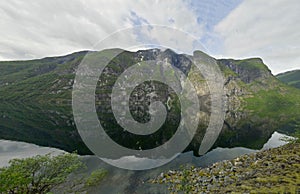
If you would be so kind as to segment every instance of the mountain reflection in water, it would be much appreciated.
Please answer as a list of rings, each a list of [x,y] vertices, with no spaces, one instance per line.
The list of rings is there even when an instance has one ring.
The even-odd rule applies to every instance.
[[[199,167],[205,167],[219,161],[232,159],[244,154],[246,154],[258,151],[256,150],[240,147],[230,148],[220,148],[218,147],[200,157],[195,157],[192,152],[181,153],[179,156],[169,163],[156,169],[141,171],[131,171],[117,168],[107,164],[95,156],[81,156],[82,159],[88,167],[85,173],[89,173],[99,168],[105,168],[109,172],[107,176],[93,192],[98,193],[145,193],[145,191],[149,193],[165,193],[168,191],[164,186],[158,185],[143,184],[145,181],[158,175],[162,172],[172,169],[177,169],[182,165],[191,165]],[[9,160],[15,158],[21,158],[30,157],[36,155],[41,155],[49,153],[55,155],[65,152],[56,148],[43,147],[32,144],[21,142],[4,140],[0,140],[0,167],[7,165]],[[276,132],[274,132],[269,140],[264,144],[263,149],[277,147],[286,143],[281,138],[289,136]],[[133,157],[127,157],[127,161],[121,160],[118,162],[132,162],[140,159]],[[147,162],[152,162],[151,160],[143,159],[143,161],[147,166]]]

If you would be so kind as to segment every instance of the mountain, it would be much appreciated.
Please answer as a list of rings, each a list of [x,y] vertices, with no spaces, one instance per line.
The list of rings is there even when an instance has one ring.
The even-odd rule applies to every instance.
[[[152,59],[159,70],[158,61],[166,61],[183,72],[191,81],[197,92],[201,110],[199,116],[200,122],[195,137],[186,150],[193,150],[196,156],[211,115],[211,102],[209,88],[203,76],[192,62],[196,54],[208,68],[210,64],[206,61],[214,62],[219,66],[225,79],[224,83],[226,114],[223,129],[214,146],[227,147],[241,146],[256,149],[260,149],[275,130],[286,133],[293,132],[300,121],[300,90],[288,86],[273,76],[268,68],[260,58],[254,58],[241,60],[227,59],[215,59],[200,51],[196,51],[193,56],[178,54],[169,49],[165,50],[153,49],[133,52],[117,49],[110,49],[97,52],[91,52],[83,51],[60,57],[49,57],[42,59],[23,61],[4,61],[0,63],[0,138],[4,139],[24,141],[40,145],[56,147],[69,151],[77,150],[81,154],[91,154],[81,139],[77,131],[72,113],[72,89],[74,82],[76,70],[86,55],[97,57],[100,61],[105,60],[114,53],[120,52],[105,68],[99,79],[95,93],[97,114],[101,124],[112,139],[122,145],[134,149],[149,149],[162,144],[172,137],[176,130],[180,121],[180,107],[178,103],[178,98],[173,90],[166,85],[155,81],[148,81],[136,87],[130,97],[130,110],[133,118],[140,122],[148,122],[150,118],[149,109],[149,103],[154,100],[160,100],[168,109],[166,123],[150,137],[137,136],[124,131],[118,124],[112,112],[111,101],[111,94],[113,86],[117,79],[123,72],[134,64]]]
[[[294,71],[290,71],[278,74],[279,75],[276,75],[277,78],[283,82],[289,85],[300,89],[300,70],[292,70]]]

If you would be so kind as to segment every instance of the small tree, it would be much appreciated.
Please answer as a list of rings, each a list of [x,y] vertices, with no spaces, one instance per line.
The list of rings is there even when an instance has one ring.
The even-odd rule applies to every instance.
[[[83,163],[79,160],[79,157],[75,154],[64,154],[53,157],[49,155],[41,156],[39,155],[31,158],[21,159],[14,159],[9,162],[11,166],[0,168],[0,193],[8,193],[12,194],[25,193],[34,194],[38,193],[41,194],[49,192],[53,188],[58,185],[66,181],[68,175],[81,167],[84,167]]]

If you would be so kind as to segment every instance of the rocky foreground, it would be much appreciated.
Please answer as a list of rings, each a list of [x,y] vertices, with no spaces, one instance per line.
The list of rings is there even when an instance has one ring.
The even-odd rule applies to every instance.
[[[171,170],[165,173],[161,173],[158,177],[149,181],[154,184],[167,184],[171,193],[176,193],[180,192],[189,193],[300,193],[300,143],[291,143],[284,146],[242,156],[236,159],[218,162],[207,168],[200,168],[194,167],[182,168],[179,170]]]

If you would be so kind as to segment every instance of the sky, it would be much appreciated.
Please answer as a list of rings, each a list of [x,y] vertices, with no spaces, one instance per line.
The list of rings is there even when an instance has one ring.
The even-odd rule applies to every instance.
[[[300,68],[300,4],[298,0],[274,0],[270,1],[252,0],[157,0],[150,1],[144,0],[59,0],[44,1],[35,0],[12,0],[8,1],[0,1],[0,60],[20,60],[40,58],[51,56],[63,55],[77,51],[86,50],[94,50],[99,42],[117,32],[123,35],[116,38],[112,45],[129,47],[144,48],[143,44],[150,42],[159,45],[168,42],[175,47],[179,46],[188,53],[191,45],[196,49],[201,49],[216,58],[231,58],[240,59],[252,57],[261,57],[271,70],[273,74]],[[195,45],[179,33],[174,33],[171,39],[168,33],[149,25],[166,26],[188,34],[198,41],[201,47]],[[134,29],[127,33],[120,33],[123,29]],[[148,25],[144,28],[134,28],[141,25]],[[178,36],[174,40],[174,34]]]

